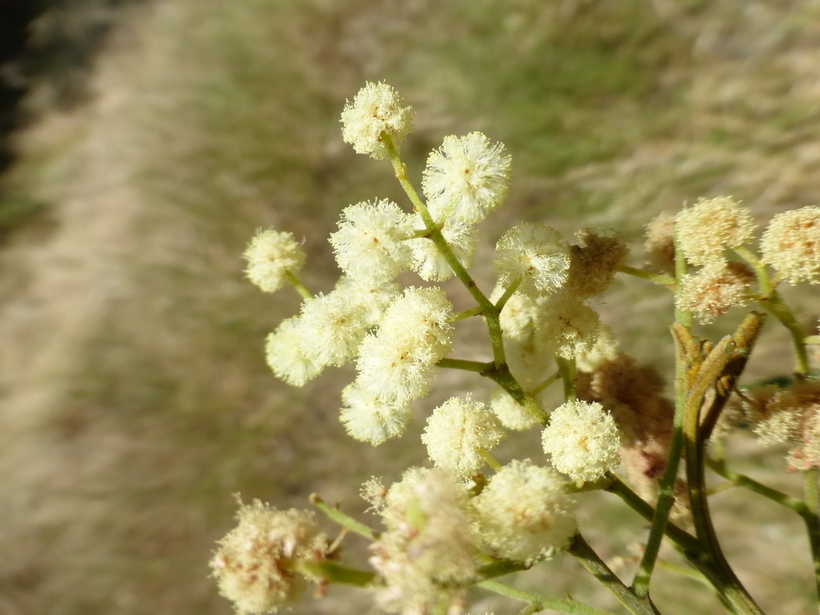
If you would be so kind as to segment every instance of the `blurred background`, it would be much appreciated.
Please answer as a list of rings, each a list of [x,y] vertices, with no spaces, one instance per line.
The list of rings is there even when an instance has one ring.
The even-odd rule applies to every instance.
[[[348,0],[0,0],[0,463],[0,615],[229,614],[232,610],[206,575],[214,542],[233,526],[234,494],[302,508],[313,490],[353,513],[363,511],[357,486],[375,473],[393,482],[409,464],[425,463],[418,437],[424,418],[447,391],[486,390],[485,384],[447,373],[431,399],[418,402],[418,420],[398,446],[374,448],[348,438],[338,421],[339,391],[353,370],[337,370],[297,390],[277,381],[264,364],[263,337],[300,305],[295,292],[264,295],[243,279],[241,253],[257,228],[274,226],[303,237],[309,257],[304,280],[313,291],[330,289],[338,273],[326,240],[344,206],[379,196],[405,202],[387,164],[356,155],[340,139],[339,112],[366,80],[385,80],[403,93],[416,110],[417,129],[402,149],[413,176],[418,180],[427,154],[446,135],[481,130],[513,153],[514,178],[508,204],[485,224],[477,266],[479,283],[490,289],[489,250],[506,227],[521,220],[543,220],[570,234],[581,226],[618,229],[634,246],[631,264],[640,266],[642,228],[653,216],[704,196],[735,195],[764,223],[775,212],[820,203],[820,3],[816,0],[508,0]],[[767,610],[792,614],[813,613],[810,561],[800,522],[759,499],[730,491],[715,498],[716,518],[731,560]],[[671,298],[638,280],[621,280],[597,307],[631,354],[665,368],[672,364],[667,329]],[[591,496],[583,504],[582,528],[608,561],[630,576],[638,543],[644,524],[606,496]],[[559,558],[514,583],[557,596],[567,593],[620,613],[570,558]],[[724,612],[716,599],[696,582],[661,569],[653,595],[667,614]],[[784,476],[782,457],[740,438],[735,447],[742,468],[789,491],[800,480]],[[770,325],[750,377],[788,374],[791,365],[785,336]],[[360,594],[333,587],[326,598],[297,607],[296,613],[369,612]],[[516,614],[519,606],[474,592],[472,613]],[[818,293],[792,293],[800,319],[817,322]],[[526,436],[501,452],[539,459],[535,439]]]

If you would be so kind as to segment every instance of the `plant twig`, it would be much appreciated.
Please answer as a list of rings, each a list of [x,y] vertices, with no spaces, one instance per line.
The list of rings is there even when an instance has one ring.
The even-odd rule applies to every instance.
[[[498,594],[510,597],[523,602],[529,603],[534,610],[528,612],[535,613],[547,609],[573,615],[615,615],[609,611],[605,611],[585,604],[571,598],[557,599],[538,593],[520,590],[500,582],[492,580],[485,580],[477,583],[478,586]]]
[[[568,550],[596,579],[609,589],[619,602],[635,615],[658,615],[658,611],[652,603],[648,596],[637,596],[619,579],[587,543],[580,534],[576,534],[573,543]]]
[[[371,540],[375,540],[379,536],[378,532],[346,514],[341,512],[338,508],[331,506],[322,500],[318,494],[314,493],[309,497],[310,502],[322,511],[328,518],[351,531],[364,537]]]
[[[618,268],[619,272],[651,281],[665,286],[674,288],[676,283],[676,279],[672,277],[640,269],[625,265]]]

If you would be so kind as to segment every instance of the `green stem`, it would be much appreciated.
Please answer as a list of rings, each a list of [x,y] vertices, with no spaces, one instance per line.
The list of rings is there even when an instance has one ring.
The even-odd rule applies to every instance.
[[[545,426],[549,423],[549,416],[533,397],[527,394],[518,382],[512,375],[507,364],[503,363],[491,371],[485,372],[484,374],[499,385],[517,402],[523,407],[541,424]]]
[[[647,596],[640,597],[635,595],[609,568],[587,543],[580,534],[576,534],[568,552],[572,555],[600,582],[609,589],[619,602],[635,615],[658,615],[658,611]]]
[[[520,285],[523,278],[520,277],[512,283],[505,291],[500,299],[496,302],[495,306],[499,311],[502,311],[507,302],[517,289]]]
[[[671,523],[666,524],[666,534],[678,547],[689,563],[702,573],[719,593],[721,600],[730,604],[732,609],[744,614],[760,612],[743,608],[738,609],[736,602],[731,600],[732,591],[727,589],[727,583],[724,575],[718,569],[710,553],[706,552],[702,543],[695,537]],[[652,520],[654,511],[651,506],[645,502],[618,479],[610,475],[614,482],[606,489],[619,496],[632,508],[647,520]]]
[[[530,396],[535,396],[547,388],[556,381],[561,378],[561,372],[557,371],[551,376],[547,378],[530,391]]]
[[[379,533],[346,514],[341,512],[338,508],[331,506],[324,502],[318,494],[314,493],[309,498],[310,502],[318,508],[329,518],[343,527],[370,540],[378,539]]]
[[[802,517],[806,527],[812,554],[816,591],[820,601],[820,516],[818,512],[820,508],[820,495],[817,483],[817,469],[811,469],[805,473],[805,501],[799,499],[767,486],[747,476],[729,469],[723,460],[713,460],[707,459],[706,463],[715,472],[727,480],[729,485],[734,485],[745,488],[787,508],[792,510]]]
[[[556,357],[556,360],[560,376],[562,378],[564,391],[564,398],[566,402],[575,401],[576,399],[575,381],[576,375],[576,367],[574,359],[567,360],[561,357]]]
[[[506,357],[503,339],[502,329],[500,323],[500,309],[493,306],[492,310],[486,310],[484,314],[491,340],[495,365],[499,369],[502,365],[506,365]]]
[[[693,519],[698,539],[705,543],[708,559],[713,565],[713,576],[708,577],[716,588],[739,615],[762,615],[762,611],[739,580],[723,554],[712,523],[705,482],[705,459],[704,442],[700,432],[700,414],[704,396],[708,388],[721,377],[727,364],[733,355],[736,345],[735,340],[730,336],[725,336],[701,362],[693,383],[687,392],[684,422],[686,465],[689,496]],[[690,354],[690,360],[696,359]]]
[[[577,601],[571,598],[557,599],[539,593],[523,591],[493,580],[485,580],[477,583],[478,586],[498,594],[503,595],[530,604],[534,609],[533,613],[544,610],[550,610],[573,615],[613,615],[613,613],[596,608]]]
[[[724,461],[708,459],[705,461],[709,468],[719,475],[728,480],[730,484],[745,488],[766,498],[772,501],[782,505],[802,515],[808,510],[806,503],[799,499],[767,486],[747,476],[729,469]]]
[[[478,447],[477,451],[487,464],[489,466],[496,472],[501,471],[503,467],[488,450],[482,447]]]
[[[655,515],[655,509],[633,491],[615,475],[609,474],[610,484],[603,489],[618,496],[632,509],[648,521],[652,521]],[[690,553],[698,553],[702,548],[698,539],[669,521],[665,527],[665,534],[679,547],[683,550]]]
[[[682,307],[681,294],[681,285],[679,281],[683,280],[687,272],[687,265],[685,257],[679,243],[676,229],[674,237],[675,253],[675,272],[676,276],[675,295],[675,321],[690,329],[692,325],[692,315],[690,311]]]
[[[749,263],[756,275],[760,289],[761,295],[757,300],[759,304],[775,316],[786,328],[790,334],[796,359],[795,373],[801,376],[807,375],[809,371],[808,357],[804,341],[805,333],[791,310],[782,298],[773,285],[765,265],[758,259],[756,255],[745,247],[734,248],[735,253]]]
[[[632,587],[637,596],[645,596],[649,594],[650,582],[668,522],[669,515],[674,505],[676,497],[675,488],[680,462],[684,447],[684,434],[683,429],[686,393],[686,382],[685,373],[686,367],[685,348],[688,338],[688,321],[691,325],[691,315],[676,306],[676,325],[672,330],[676,345],[675,410],[673,421],[673,429],[669,455],[664,473],[659,484],[659,493],[645,550],[633,580]],[[685,273],[685,262],[681,250],[676,249],[676,267],[681,278]],[[679,303],[676,295],[676,305]]]
[[[310,299],[314,296],[310,292],[302,283],[298,276],[290,271],[286,271],[285,276],[290,284],[294,287],[297,292],[306,300]]]
[[[690,567],[677,564],[660,559],[658,559],[657,564],[658,567],[681,575],[700,582],[712,588],[707,578],[702,573],[695,569],[690,568]]]
[[[438,367],[452,369],[457,369],[485,374],[495,369],[495,366],[493,362],[480,362],[468,360],[445,358],[440,360],[437,364]]]
[[[484,310],[481,306],[476,306],[476,307],[463,311],[458,314],[453,318],[452,322],[456,322],[470,318],[474,316],[482,315]]]
[[[753,269],[757,278],[761,293],[765,296],[769,295],[774,289],[769,275],[765,265],[760,260],[756,255],[747,248],[741,246],[733,248],[733,251],[750,265]]]
[[[672,288],[676,285],[676,279],[672,277],[651,272],[625,265],[623,265],[617,270],[620,272],[629,275],[644,279]]]
[[[820,600],[820,490],[818,490],[818,475],[820,472],[817,468],[811,468],[805,472],[804,492],[806,511],[801,515],[806,526],[809,539],[813,562],[813,566],[815,575],[815,586],[819,602]]]
[[[485,580],[529,569],[529,566],[522,563],[510,560],[499,559],[493,561],[489,564],[480,567],[477,571],[481,578]]]
[[[809,344],[816,345],[820,344],[820,335],[810,335],[812,336],[808,336],[803,339],[803,343],[809,345]]]
[[[400,156],[389,134],[382,132],[381,139],[387,150],[397,178],[413,206],[422,219],[428,231],[428,236],[434,243],[445,260],[479,305],[485,309],[494,308],[493,304],[480,290],[475,282],[459,260],[443,236],[439,227],[433,219],[426,206],[418,194],[415,188],[408,178],[406,165],[401,161]]]
[[[375,577],[375,572],[350,568],[336,562],[329,561],[325,561],[318,564],[304,564],[308,571],[321,576],[331,582],[336,583],[363,587],[372,582]]]

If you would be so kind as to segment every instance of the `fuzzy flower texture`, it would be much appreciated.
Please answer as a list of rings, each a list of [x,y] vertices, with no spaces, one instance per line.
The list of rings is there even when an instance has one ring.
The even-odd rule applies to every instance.
[[[543,431],[542,441],[545,452],[551,455],[553,466],[570,477],[578,484],[600,478],[607,472],[617,467],[619,463],[620,438],[618,429],[613,418],[600,404],[594,402],[574,401],[565,403],[552,413],[548,427]]]
[[[429,156],[422,183],[423,190],[428,199],[428,207],[432,216],[439,221],[447,219],[470,223],[479,222],[502,203],[508,191],[510,178],[511,160],[502,143],[492,143],[483,133],[473,132],[463,137],[447,136],[438,150],[434,150]]]
[[[304,264],[306,257],[301,247],[290,232],[280,232],[273,230],[267,230],[261,232],[253,238],[244,254],[245,258],[248,262],[246,273],[251,282],[265,292],[275,292],[289,283],[288,276],[297,274]]]
[[[730,197],[719,197],[712,199],[701,199],[693,206],[685,209],[676,216],[676,228],[679,243],[688,261],[693,265],[704,266],[724,260],[724,252],[728,249],[735,248],[751,241],[754,235],[755,225],[748,210],[740,205]]]
[[[383,83],[368,83],[357,94],[352,102],[348,101],[341,118],[343,126],[342,134],[344,141],[351,144],[356,152],[369,155],[376,159],[387,158],[388,151],[383,142],[382,133],[388,134],[397,148],[403,140],[413,130],[413,121],[411,108],[405,105],[404,99],[391,86]]]
[[[450,471],[459,476],[467,477],[481,468],[485,463],[482,453],[494,449],[506,435],[498,418],[485,404],[472,400],[469,396],[465,398],[452,398],[437,408],[429,418],[422,439],[426,446],[430,457],[437,466]]]
[[[768,263],[792,285],[805,280],[811,284],[820,284],[820,207],[805,207],[800,209],[786,212],[774,216],[763,236],[761,243],[761,249],[764,261]]]
[[[309,578],[300,567],[301,562],[320,562],[324,555],[325,537],[317,532],[313,513],[294,509],[280,511],[255,499],[252,504],[242,506],[237,515],[239,525],[224,537],[210,564],[222,595],[234,602],[238,615],[246,615],[277,612],[278,608],[295,599]]]

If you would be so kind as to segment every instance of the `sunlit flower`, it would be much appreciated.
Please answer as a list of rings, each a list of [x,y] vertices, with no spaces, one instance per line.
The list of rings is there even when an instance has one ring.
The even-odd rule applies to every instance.
[[[497,244],[495,266],[500,272],[499,282],[503,287],[508,287],[517,280],[521,280],[518,292],[534,296],[552,293],[562,286],[566,282],[570,265],[570,256],[569,247],[558,231],[546,225],[537,223],[522,223],[512,228],[504,234]]]
[[[470,223],[478,222],[485,218],[488,212],[498,207],[503,201],[509,188],[511,160],[502,143],[493,144],[483,133],[473,132],[463,137],[446,136],[440,148],[430,153],[421,186],[427,198],[430,212],[438,222],[450,217]]]
[[[620,461],[619,456],[620,442],[619,431],[612,417],[600,404],[581,401],[571,401],[560,406],[551,413],[549,425],[542,431],[542,443],[545,452],[550,455],[554,467],[578,483],[595,480],[617,467]]]
[[[299,565],[301,561],[320,562],[323,556],[324,536],[318,533],[313,512],[294,509],[280,511],[255,499],[252,504],[242,506],[237,515],[239,525],[219,541],[220,546],[211,561],[212,575],[216,578],[221,595],[234,602],[238,615],[255,615],[259,613],[274,613],[282,606],[295,599],[305,584],[305,576]]]
[[[246,273],[251,282],[266,292],[274,292],[289,283],[288,274],[297,274],[301,269],[305,261],[306,255],[292,233],[267,230],[261,232],[251,240],[244,254],[244,258],[248,261]]]
[[[773,217],[763,236],[761,243],[761,250],[764,262],[768,263],[782,276],[793,285],[805,280],[811,284],[820,284],[820,207],[805,207],[800,209],[784,212]]]
[[[686,258],[691,264],[702,266],[723,259],[723,254],[726,249],[738,247],[752,240],[756,227],[747,208],[741,206],[730,197],[718,197],[713,199],[701,199],[694,205],[679,212],[676,218],[676,230],[679,244]]]
[[[574,499],[567,493],[565,480],[554,470],[533,465],[527,462],[512,461],[490,479],[487,485],[474,500],[477,519],[475,529],[478,540],[489,553],[495,556],[523,562],[529,564],[550,557],[556,552],[568,547],[577,529],[574,511],[575,505]]]
[[[454,397],[435,409],[428,419],[422,438],[431,460],[438,466],[461,476],[468,476],[482,467],[486,463],[480,451],[489,451],[495,448],[505,436],[505,432],[496,416],[483,403],[472,400],[469,396],[465,398]]]
[[[350,206],[344,209],[338,231],[331,235],[330,242],[335,252],[337,263],[348,276],[362,283],[375,285],[389,282],[399,274],[410,269],[412,254],[407,240],[412,233],[412,218],[401,210],[396,204],[386,200],[378,200],[371,203],[365,202]]]
[[[385,83],[374,83],[368,82],[357,94],[352,102],[348,101],[341,116],[343,140],[352,145],[356,153],[367,154],[376,159],[386,158],[387,151],[381,136],[384,131],[389,135],[397,148],[413,128],[413,120],[411,107],[405,105],[405,100],[390,86]]]

